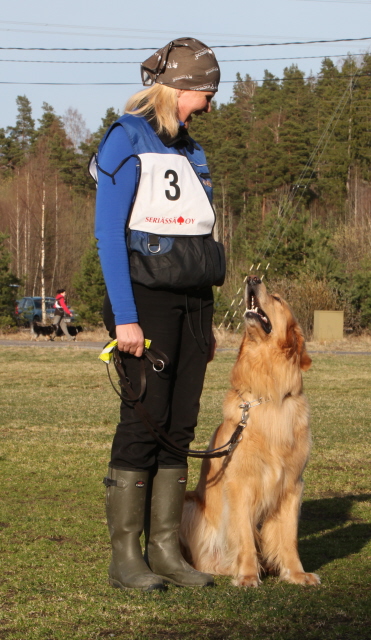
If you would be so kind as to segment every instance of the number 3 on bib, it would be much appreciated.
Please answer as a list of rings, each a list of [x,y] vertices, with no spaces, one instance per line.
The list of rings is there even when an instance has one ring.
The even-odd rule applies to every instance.
[[[128,226],[133,230],[156,234],[160,236],[183,236],[206,235],[211,234],[215,220],[215,215],[210,202],[196,171],[191,165],[187,158],[179,154],[163,154],[150,152],[138,155],[141,167],[137,192],[134,202]]]
[[[174,201],[179,199],[181,194],[180,188],[178,184],[178,175],[176,171],[168,169],[165,173],[164,178],[169,181],[169,187],[173,188],[173,192],[167,189],[165,191],[166,198],[169,200]],[[172,180],[169,179],[172,178]]]

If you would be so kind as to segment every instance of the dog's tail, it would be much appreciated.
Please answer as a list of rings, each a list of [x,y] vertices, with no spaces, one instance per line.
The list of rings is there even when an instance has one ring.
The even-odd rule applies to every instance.
[[[182,553],[188,562],[195,568],[200,571],[205,571],[211,573],[223,573],[220,566],[222,558],[221,543],[221,535],[207,519],[205,511],[205,505],[197,494],[197,491],[191,491],[186,493],[184,508],[180,531],[180,540]]]

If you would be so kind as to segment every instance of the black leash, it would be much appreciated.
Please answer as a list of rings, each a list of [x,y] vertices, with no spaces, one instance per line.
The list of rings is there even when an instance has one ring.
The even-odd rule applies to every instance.
[[[152,417],[146,410],[141,401],[143,395],[146,387],[146,380],[144,364],[144,356],[152,363],[154,370],[160,372],[169,364],[169,360],[165,354],[155,348],[145,349],[142,359],[141,376],[141,383],[139,396],[136,396],[132,389],[130,381],[126,375],[119,349],[115,347],[112,355],[115,368],[119,378],[119,383],[122,390],[122,393],[117,390],[112,380],[109,370],[109,363],[106,363],[109,379],[114,390],[123,402],[128,405],[133,407],[153,438],[159,443],[161,447],[171,452],[197,458],[214,458],[226,456],[232,452],[239,442],[242,431],[246,427],[247,414],[245,420],[241,420],[231,437],[223,446],[214,449],[203,451],[184,449],[178,446],[175,442],[157,422]]]

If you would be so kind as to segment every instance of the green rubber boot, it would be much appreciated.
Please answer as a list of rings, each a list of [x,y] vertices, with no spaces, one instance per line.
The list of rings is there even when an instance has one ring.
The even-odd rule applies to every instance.
[[[114,587],[121,588],[136,588],[144,591],[161,590],[166,589],[163,580],[149,569],[143,558],[140,543],[140,536],[143,530],[146,498],[149,472],[140,470],[121,470],[109,468],[107,476],[104,480],[106,487],[106,506],[107,520],[112,546],[112,558],[109,570],[109,584]]]
[[[170,582],[180,586],[214,586],[213,575],[198,572],[187,563],[180,552],[179,541],[179,531],[184,501],[187,478],[187,468],[159,468],[153,480],[150,513],[150,517],[146,523],[146,536],[147,540],[145,557],[149,567],[166,582]]]

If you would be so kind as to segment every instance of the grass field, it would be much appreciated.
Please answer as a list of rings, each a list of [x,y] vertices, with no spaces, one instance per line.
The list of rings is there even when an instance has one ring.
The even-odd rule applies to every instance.
[[[370,441],[371,425],[371,356],[333,356],[325,353],[313,356],[313,366],[303,379],[311,407],[314,448],[305,476],[306,486],[300,526],[299,550],[305,569],[319,573],[323,584],[318,588],[304,588],[279,582],[276,578],[265,578],[260,588],[247,590],[233,587],[228,578],[217,578],[217,588],[200,590],[170,587],[167,593],[147,593],[114,590],[106,584],[110,548],[104,513],[104,477],[118,411],[118,400],[108,384],[104,365],[99,362],[95,350],[23,348],[0,347],[1,423],[0,473],[2,498],[0,519],[1,552],[1,640],[94,640],[99,638],[193,640],[255,639],[294,640],[365,640],[371,637],[370,595],[371,537]],[[204,448],[221,415],[221,404],[235,352],[220,352],[209,368],[203,397],[197,444]],[[192,459],[190,489],[195,484],[199,462]]]

